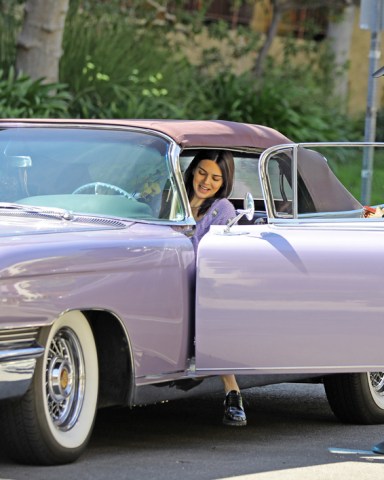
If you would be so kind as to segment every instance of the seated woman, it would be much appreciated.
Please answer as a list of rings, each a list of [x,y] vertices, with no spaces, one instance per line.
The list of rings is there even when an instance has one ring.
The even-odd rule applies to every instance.
[[[208,231],[211,225],[224,225],[236,215],[235,209],[228,199],[233,187],[234,169],[234,161],[231,152],[211,150],[201,150],[194,158],[185,172],[184,179],[187,192],[193,215],[196,221],[196,231],[191,239],[196,253],[199,242]],[[234,375],[221,375],[226,395],[224,403],[224,411],[223,424],[233,426],[245,426],[247,422],[239,387]]]

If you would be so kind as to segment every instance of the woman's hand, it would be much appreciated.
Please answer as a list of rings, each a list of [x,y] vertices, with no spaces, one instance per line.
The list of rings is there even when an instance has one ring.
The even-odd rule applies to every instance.
[[[380,208],[381,207],[376,207],[376,209],[375,213],[370,213],[368,216],[368,218],[382,218],[384,215],[384,209]]]

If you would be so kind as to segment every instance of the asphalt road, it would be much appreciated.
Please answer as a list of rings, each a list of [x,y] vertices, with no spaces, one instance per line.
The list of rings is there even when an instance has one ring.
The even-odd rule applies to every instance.
[[[32,467],[13,464],[0,454],[0,479],[56,480],[109,479],[209,480],[220,479],[243,480],[379,480],[384,479],[384,456],[372,454],[370,450],[374,443],[384,440],[384,426],[367,426],[343,425],[335,418],[328,406],[322,385],[284,384],[276,386],[263,387],[244,391],[243,396],[246,406],[248,426],[244,428],[225,427],[221,424],[222,410],[222,397],[216,395],[197,400],[179,401],[131,410],[125,409],[107,409],[99,412],[91,442],[85,454],[74,464],[56,467]]]

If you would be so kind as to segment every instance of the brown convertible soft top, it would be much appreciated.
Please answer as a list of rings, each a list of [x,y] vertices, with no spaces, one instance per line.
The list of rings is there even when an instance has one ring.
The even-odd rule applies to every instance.
[[[266,126],[218,120],[185,120],[129,119],[115,120],[106,119],[102,120],[94,119],[1,119],[0,123],[5,126],[11,124],[12,126],[32,124],[46,126],[58,125],[73,126],[93,126],[130,127],[153,130],[166,135],[173,139],[182,149],[187,148],[254,148],[262,150],[280,144],[292,144],[293,142],[279,132]],[[298,168],[308,188],[316,206],[316,211],[327,211],[352,210],[361,208],[360,204],[342,185],[333,173],[324,159],[317,153],[306,150],[300,152],[298,160]]]
[[[355,210],[361,209],[363,207],[346,188],[342,184],[334,174],[328,164],[319,152],[303,148],[299,148],[298,155],[298,169],[302,177],[314,203],[317,212],[331,212]]]
[[[233,148],[238,147],[242,147],[259,148],[264,149],[278,144],[291,143],[289,139],[274,129],[265,126],[217,120],[202,121],[184,120],[152,120],[147,121],[133,121],[134,126],[142,126],[156,130],[166,134],[173,138],[182,148],[207,147]]]
[[[125,127],[134,127],[154,130],[169,136],[183,148],[205,147],[232,148],[257,148],[264,149],[279,144],[292,143],[289,139],[274,129],[265,126],[218,120],[149,120],[136,119],[128,120],[65,119],[2,119],[1,122],[8,123],[33,124],[50,125],[54,124],[61,125],[105,125]]]

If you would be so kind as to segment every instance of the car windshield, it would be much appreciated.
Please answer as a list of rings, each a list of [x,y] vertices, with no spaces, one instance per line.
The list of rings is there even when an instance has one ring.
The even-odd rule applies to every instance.
[[[170,144],[162,138],[148,133],[97,128],[49,127],[26,127],[0,130],[0,202],[6,202],[39,207],[61,208],[72,212],[95,215],[110,215],[124,218],[148,220],[179,220],[183,218],[178,195],[168,159]]]

